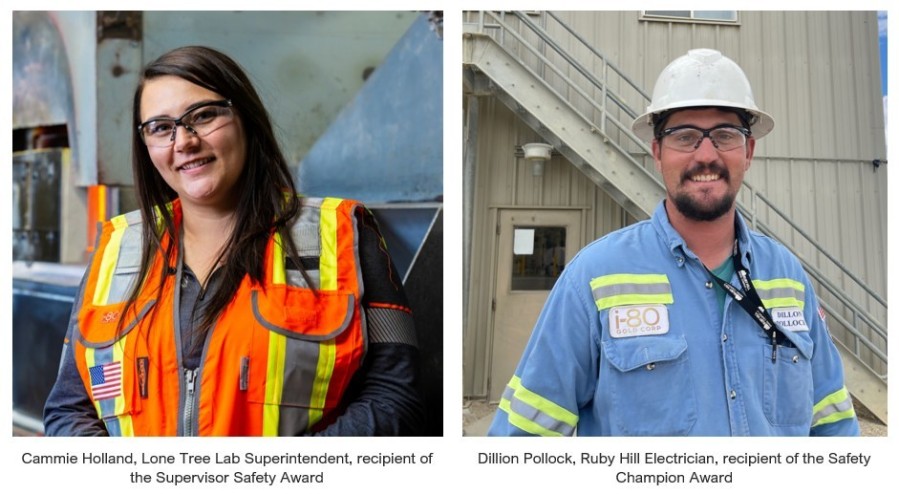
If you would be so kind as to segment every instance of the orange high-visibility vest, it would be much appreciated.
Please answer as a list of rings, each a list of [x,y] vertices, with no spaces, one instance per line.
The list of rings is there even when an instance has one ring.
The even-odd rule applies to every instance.
[[[104,224],[84,288],[73,345],[77,366],[87,391],[111,435],[293,435],[323,427],[335,419],[337,407],[364,355],[366,335],[360,301],[363,292],[354,209],[361,206],[351,200],[302,198],[302,213],[290,231],[301,258],[317,257],[319,270],[309,270],[317,289],[309,289],[296,271],[287,269],[279,235],[274,234],[267,245],[265,284],[259,285],[246,276],[235,295],[207,335],[199,368],[193,373],[180,366],[179,283],[181,266],[172,266],[168,275],[162,275],[161,256],[157,256],[135,302],[126,315],[122,313],[132,282],[136,284],[141,252],[141,214],[137,211],[117,217]],[[180,225],[181,209],[177,200],[170,204],[176,224]],[[161,297],[157,298],[159,283],[163,285]],[[120,330],[118,320],[125,318]]]

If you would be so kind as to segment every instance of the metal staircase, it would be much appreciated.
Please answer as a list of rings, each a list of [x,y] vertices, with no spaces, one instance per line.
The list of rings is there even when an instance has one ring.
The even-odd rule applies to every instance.
[[[664,186],[653,165],[650,148],[630,131],[630,124],[648,103],[651,97],[553,13],[540,11],[541,27],[526,12],[479,12],[463,13],[463,81],[470,94],[495,96],[576,167],[599,186],[636,219],[648,218],[664,194]],[[755,229],[781,242],[795,253],[814,282],[821,304],[828,316],[828,324],[844,360],[847,385],[854,397],[886,424],[887,420],[887,326],[871,314],[870,307],[879,313],[886,314],[886,301],[851,272],[750,183],[744,183],[737,207]]]

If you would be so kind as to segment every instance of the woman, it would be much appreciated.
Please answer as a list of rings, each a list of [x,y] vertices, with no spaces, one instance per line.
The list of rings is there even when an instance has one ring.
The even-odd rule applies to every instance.
[[[133,107],[133,171],[141,209],[106,222],[73,311],[59,376],[44,409],[45,432],[49,435],[396,435],[417,433],[423,413],[415,390],[418,358],[411,314],[371,212],[351,200],[298,198],[263,104],[242,69],[225,54],[196,45],[173,50],[146,66],[135,93]]]

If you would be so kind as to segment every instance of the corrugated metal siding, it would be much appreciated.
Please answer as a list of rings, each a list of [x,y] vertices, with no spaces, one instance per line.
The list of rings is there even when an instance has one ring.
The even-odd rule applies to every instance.
[[[298,163],[365,82],[362,76],[366,68],[379,66],[386,55],[420,15],[414,12],[262,11],[145,11],[143,15],[143,61],[147,62],[178,46],[201,43],[224,51],[245,67],[272,117],[281,140],[283,151],[290,164]],[[130,143],[130,136],[125,134],[124,145]]]
[[[619,206],[563,157],[555,156],[546,164],[543,177],[533,177],[531,164],[522,158],[516,156],[516,147],[529,142],[542,142],[541,138],[504,105],[494,98],[483,97],[479,99],[478,144],[474,214],[468,326],[465,332],[464,385],[466,396],[481,396],[486,394],[489,349],[490,303],[493,291],[495,220],[498,208],[578,208],[584,211],[584,233],[585,243],[599,236],[622,227],[625,215]]]
[[[842,263],[846,268],[882,297],[886,298],[886,172],[884,168],[876,170],[869,162],[828,160],[786,159],[756,157],[747,178],[806,232]],[[887,317],[886,310],[873,299],[866,297],[861,287],[838,270],[834,263],[815,251],[808,242],[770,214],[762,212],[760,216],[786,243],[791,243],[801,257],[813,263],[815,267],[848,292],[851,297],[864,303],[864,307],[876,320],[886,323]],[[838,306],[835,300],[816,285],[817,294],[826,303]],[[838,339],[846,341],[845,335],[834,323],[831,328]],[[870,331],[865,335],[875,343],[886,343]],[[851,321],[854,314],[841,310],[840,315]],[[742,198],[746,204],[750,204],[745,188]],[[878,367],[877,372],[886,372]]]
[[[646,90],[650,92],[660,71],[671,61],[691,48],[708,47],[719,49],[743,67],[752,83],[758,105],[774,115],[778,129],[759,144],[761,155],[835,159],[883,158],[884,141],[877,41],[876,12],[739,12],[739,23],[734,25],[682,23],[640,20],[639,12],[591,12],[555,13]],[[642,111],[648,102],[634,93],[625,93],[626,99],[633,108]],[[563,30],[555,23],[534,18],[535,22],[545,24],[552,34],[562,38]],[[586,50],[580,46],[571,53],[580,60],[588,60]],[[618,81],[612,80],[611,87],[619,91]],[[593,65],[593,70],[598,75],[601,67]]]
[[[887,168],[873,169],[872,159],[886,159],[876,12],[741,12],[736,25],[641,21],[639,12],[554,13],[650,95],[657,75],[672,60],[694,47],[716,47],[743,67],[753,87],[757,104],[776,119],[775,131],[759,141],[747,181],[877,293],[886,299]],[[605,194],[591,186],[593,197],[576,181],[585,179],[571,166],[555,166],[565,160],[556,157],[540,183],[531,178],[528,164],[515,162],[513,146],[539,138],[500,103],[482,97],[478,161],[476,216],[486,216],[491,205],[563,205],[587,207],[587,238],[622,226],[622,212]],[[862,290],[807,244],[764,208],[759,208],[759,216],[826,274],[863,301]],[[602,74],[602,64],[545,14],[528,17],[559,40],[569,39],[564,47],[597,76]],[[615,77],[608,84],[636,113],[642,113],[649,101]],[[875,319],[886,323],[886,310],[869,298],[867,308]],[[585,116],[597,115],[593,103],[582,98],[574,103]],[[573,91],[554,74],[546,79],[563,95]],[[491,256],[475,237],[474,259]],[[631,119],[623,111],[612,110],[610,114],[629,126]],[[469,324],[481,325],[486,319],[472,310]],[[578,83],[587,77],[568,69],[565,75]],[[472,282],[472,300],[490,293],[478,293],[478,285]],[[561,57],[544,48],[547,59],[557,63]],[[643,153],[635,143],[624,147],[634,155]],[[748,207],[751,203],[749,191],[744,189],[740,198]],[[621,132],[609,132],[612,139],[621,139]],[[473,265],[473,273],[490,266]],[[598,91],[592,91],[591,99],[600,100]]]
[[[532,173],[532,164],[520,157],[516,157],[516,146],[531,142],[543,142],[542,138],[518,119],[512,112],[501,103],[491,98],[482,98],[480,109],[480,132],[478,142],[478,200],[483,201],[481,205],[488,208],[503,207],[533,207],[586,208],[593,207],[593,185],[561,156],[555,155],[545,165],[543,176],[535,177]]]

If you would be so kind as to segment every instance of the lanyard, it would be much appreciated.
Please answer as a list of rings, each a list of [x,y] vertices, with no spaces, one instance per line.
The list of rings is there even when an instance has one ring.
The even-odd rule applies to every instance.
[[[750,278],[748,271],[742,263],[738,242],[735,238],[732,260],[742,290],[723,280],[718,277],[703,265],[708,273],[728,295],[734,299],[761,328],[765,334],[769,336],[773,348],[772,353],[772,362],[776,361],[777,345],[784,340],[784,336],[778,333],[777,328],[770,314],[763,304]]]

